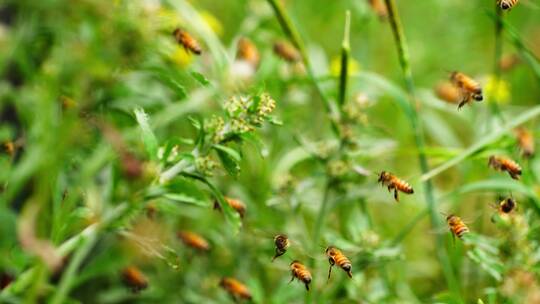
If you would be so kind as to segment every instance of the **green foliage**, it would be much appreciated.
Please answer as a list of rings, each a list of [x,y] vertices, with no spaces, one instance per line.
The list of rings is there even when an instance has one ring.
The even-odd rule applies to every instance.
[[[540,96],[539,28],[540,10],[530,1],[522,1],[507,13],[495,8],[496,1],[380,1],[391,9],[387,18],[381,18],[366,1],[199,0],[90,1],[82,0],[7,0],[0,4],[0,278],[0,303],[233,303],[219,282],[223,277],[234,277],[246,285],[256,303],[540,303],[540,159],[522,157],[513,129],[525,126],[537,139],[540,108],[535,102]],[[452,69],[464,72],[480,82],[487,99],[463,107],[443,102],[433,89]],[[414,187],[414,195],[400,194],[399,204],[376,180],[382,170],[396,174]],[[520,181],[487,167],[487,158],[494,153],[509,156],[522,166]],[[337,265],[327,281],[329,264],[324,249],[333,244],[352,261],[352,280]],[[291,260],[301,260],[313,275],[309,294],[301,284],[289,283]],[[273,42],[286,40],[298,49],[302,60],[292,64],[273,54]],[[148,287],[135,294],[126,284],[124,268],[135,265],[148,281]],[[460,215],[471,231],[460,238],[450,236],[442,213]],[[203,48],[200,56],[189,53],[171,34],[178,27],[188,32]],[[237,48],[241,36],[251,39],[258,51],[257,64],[251,64]],[[277,233],[287,234],[291,244],[284,255],[271,262],[275,249],[273,239]],[[497,209],[500,198],[513,197],[518,203],[517,209],[506,215]],[[209,248],[198,248],[180,237],[187,230],[203,237]],[[521,60],[512,70],[499,67],[500,58],[513,54]]]

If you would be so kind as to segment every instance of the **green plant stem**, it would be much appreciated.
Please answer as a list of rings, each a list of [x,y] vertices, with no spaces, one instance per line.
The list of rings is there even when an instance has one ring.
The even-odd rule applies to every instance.
[[[339,86],[338,104],[341,111],[346,101],[347,91],[348,75],[349,71],[348,71],[350,52],[350,11],[347,11],[346,14],[344,32],[344,36],[342,44],[341,57],[341,66]]]
[[[424,174],[429,171],[429,167],[425,153],[425,146],[424,135],[421,122],[418,118],[417,107],[417,103],[413,79],[409,61],[409,56],[404,34],[395,3],[395,0],[385,0],[388,10],[390,23],[396,44],[397,48],[399,61],[402,69],[409,97],[410,105],[410,111],[409,115],[411,126],[414,131],[415,140],[418,151],[418,156],[421,170]],[[449,258],[444,245],[444,240],[440,235],[435,235],[436,251],[447,283],[450,291],[460,298],[461,296],[458,283],[452,269]],[[440,226],[440,222],[435,207],[435,202],[432,183],[427,179],[423,184],[425,197],[433,228],[437,231]]]
[[[65,299],[73,285],[76,278],[76,275],[81,264],[86,257],[97,241],[97,234],[93,233],[79,240],[78,247],[69,263],[69,264],[60,282],[57,290],[51,302],[53,304],[59,304],[64,303]]]
[[[522,124],[534,118],[540,114],[540,106],[536,106],[517,117],[511,121],[505,124],[502,128],[491,134],[485,137],[472,146],[470,147],[460,154],[448,161],[426,173],[421,176],[421,181],[425,182],[429,180],[443,172],[448,169],[458,164],[470,156],[479,151],[486,146],[497,140],[504,135],[509,131]]]
[[[341,132],[339,127],[340,115],[336,108],[335,103],[331,102],[323,91],[318,81],[317,81],[303,42],[298,32],[294,26],[291,20],[286,13],[281,3],[277,0],[267,0],[270,5],[273,9],[282,29],[292,43],[299,51],[301,55],[309,77],[321,99],[322,99],[324,108],[329,118],[333,132],[337,137],[341,138]]]
[[[495,5],[496,13],[498,17],[494,22],[495,26],[495,38],[494,61],[494,70],[495,86],[493,92],[492,100],[489,100],[489,105],[492,112],[503,124],[505,120],[499,108],[498,101],[498,93],[502,76],[501,73],[500,60],[501,60],[503,44],[502,37],[503,27],[502,22],[503,12],[499,5]]]
[[[324,225],[324,219],[326,215],[328,207],[329,197],[331,185],[330,181],[329,183],[328,181],[326,185],[325,185],[323,197],[319,211],[316,219],[313,236],[313,245],[315,249],[318,245],[319,240],[323,225]]]

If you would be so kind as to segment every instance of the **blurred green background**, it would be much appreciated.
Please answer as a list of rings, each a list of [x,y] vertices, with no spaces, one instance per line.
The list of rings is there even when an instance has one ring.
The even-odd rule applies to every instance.
[[[427,214],[413,130],[399,102],[406,94],[389,20],[378,16],[367,0],[280,1],[306,44],[315,80],[328,100],[337,101],[341,52],[346,10],[351,12],[349,80],[345,106],[351,141],[345,146],[333,134],[321,97],[302,63],[288,63],[272,53],[274,42],[288,40],[267,0],[177,0],[103,1],[81,0],[4,0],[0,4],[0,141],[5,145],[0,158],[0,274],[3,281],[12,283],[0,292],[1,303],[231,303],[229,295],[218,286],[222,276],[233,277],[248,285],[255,303],[478,303],[540,303],[540,277],[538,158],[522,159],[513,131],[505,125],[536,109],[539,96],[540,8],[536,2],[523,0],[503,17],[510,27],[502,31],[502,57],[517,56],[519,63],[511,69],[503,69],[498,90],[496,76],[495,0],[396,1],[410,52],[412,72],[417,91],[419,117],[424,127],[429,165],[436,168],[493,134],[499,134],[450,169],[433,178],[437,213],[455,213],[465,219],[476,236],[468,242],[454,241],[446,229],[434,229]],[[203,130],[212,135],[212,117],[234,120],[227,108],[233,96],[261,96],[266,91],[277,103],[271,119],[225,144],[225,152],[210,142],[197,146]],[[476,78],[484,88],[485,101],[461,108],[438,99],[432,89],[456,69]],[[392,171],[415,187],[415,195],[402,195],[399,203],[376,182],[375,172]],[[487,168],[487,157],[493,154],[506,154],[523,165],[523,179],[519,182]],[[235,54],[239,37],[251,38],[260,52],[260,64],[244,75]],[[353,280],[337,267],[327,283],[328,262],[323,249],[330,244],[339,247],[353,261]],[[308,294],[300,283],[290,283],[289,262],[300,259],[313,273],[312,289]],[[148,288],[136,294],[123,284],[121,270],[130,265],[138,267],[148,280]],[[201,44],[203,55],[193,56],[176,43],[171,33],[177,26],[187,30]],[[497,197],[511,195],[520,203],[515,216],[492,222]],[[212,249],[202,253],[183,244],[176,236],[178,230],[189,230],[204,236]],[[435,250],[435,238],[442,238],[458,288],[449,287]],[[279,232],[289,235],[291,248],[273,263],[273,236]],[[223,204],[222,195],[242,200],[248,208],[242,220]],[[162,174],[179,162],[187,165],[172,181],[161,183]],[[535,134],[538,130],[536,114],[524,125]],[[213,208],[215,200],[225,209],[221,213]],[[436,219],[443,228],[445,215]]]

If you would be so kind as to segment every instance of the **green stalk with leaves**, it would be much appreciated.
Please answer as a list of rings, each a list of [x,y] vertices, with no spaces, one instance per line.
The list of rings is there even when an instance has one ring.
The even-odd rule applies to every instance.
[[[414,133],[421,173],[425,173],[429,171],[429,167],[425,150],[425,141],[422,123],[419,119],[417,109],[418,108],[414,83],[411,70],[408,50],[402,26],[394,0],[385,0],[388,9],[389,19],[398,53],[398,58],[402,69],[405,82],[409,97],[410,104],[408,114],[409,120]],[[444,245],[444,238],[440,235],[436,235],[435,240],[436,252],[440,262],[446,281],[451,292],[461,299],[460,289]],[[438,231],[441,227],[440,214],[437,212],[432,182],[428,180],[423,182],[424,193],[433,229]]]

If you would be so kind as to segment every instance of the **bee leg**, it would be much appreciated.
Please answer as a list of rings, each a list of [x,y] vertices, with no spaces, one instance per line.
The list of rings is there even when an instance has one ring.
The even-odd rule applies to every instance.
[[[292,281],[293,283],[294,278],[295,278],[293,274],[291,278],[291,279],[288,283],[289,285]]]
[[[330,279],[331,273],[333,265],[330,265],[328,273],[327,283]]]
[[[458,110],[460,110],[468,101],[469,100],[465,99],[461,101],[458,106]]]
[[[305,283],[306,290],[309,291],[309,283]]]
[[[394,197],[397,202],[399,202],[398,191],[397,189],[394,189]]]

